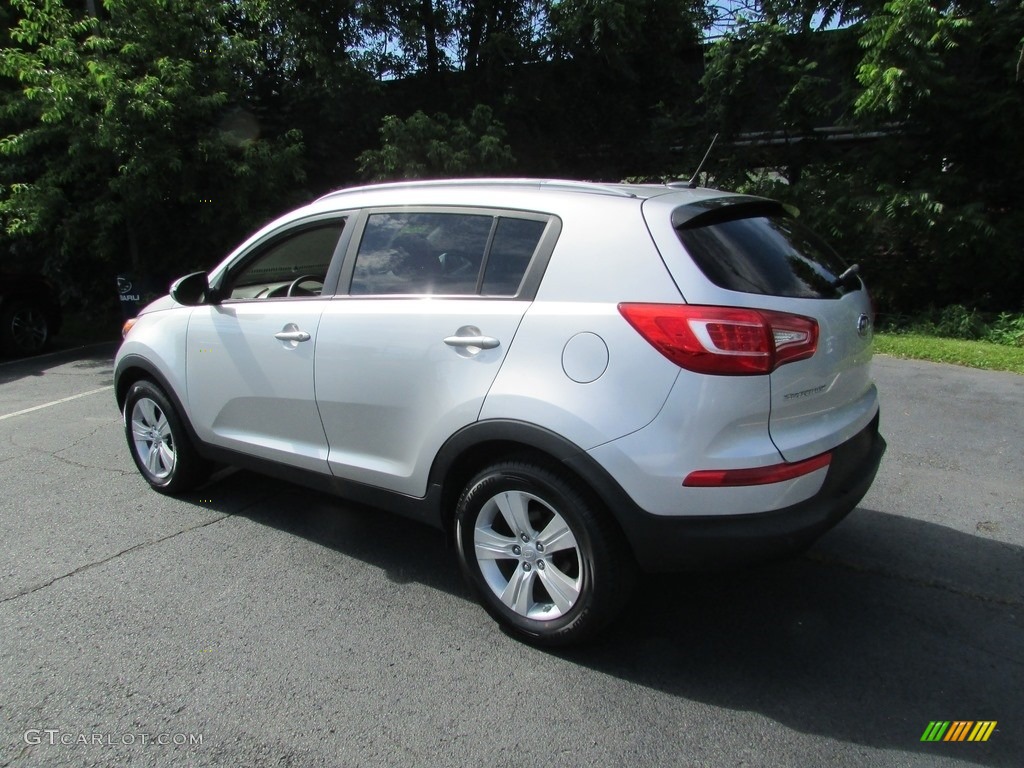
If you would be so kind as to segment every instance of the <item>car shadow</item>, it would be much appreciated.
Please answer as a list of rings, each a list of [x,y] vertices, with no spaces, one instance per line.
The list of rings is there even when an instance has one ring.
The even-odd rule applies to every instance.
[[[1019,766],[1022,744],[1024,637],[1019,622],[1023,606],[1024,550],[928,523],[860,508],[804,557],[741,572],[683,577],[647,577],[642,580],[634,604],[601,645],[564,653],[567,659],[632,682],[719,707],[760,713],[791,729],[869,747],[955,758],[990,766]],[[999,728],[986,744],[921,743],[926,726],[933,720],[997,720]],[[889,557],[857,554],[882,539]]]
[[[759,713],[787,728],[863,747],[954,759],[987,766],[1017,766],[1024,751],[1024,696],[1024,634],[1020,628],[1024,597],[1024,549],[880,511],[858,509],[805,556],[776,564],[727,573],[641,577],[633,603],[600,641],[588,646],[554,652],[559,658],[666,694],[729,709]],[[392,581],[419,583],[470,600],[443,533],[374,509],[339,503],[331,497],[243,472],[230,471],[213,483],[217,493],[199,492],[208,497],[261,499],[246,506],[231,502],[232,512],[381,568]],[[924,730],[934,720],[995,720],[1000,724],[986,743],[921,743]]]
[[[71,371],[98,371],[102,369],[110,369],[110,380],[104,380],[104,384],[113,384],[113,360],[118,344],[114,342],[93,345],[85,349],[77,348],[51,352],[40,355],[20,358],[0,358],[0,385],[25,379],[44,376],[53,369],[71,364]]]
[[[416,582],[452,594],[471,598],[469,589],[464,586],[446,536],[435,528],[371,507],[350,503],[305,487],[287,484],[256,473],[229,468],[214,476],[205,486],[180,498],[198,503],[204,508],[244,517],[356,558],[383,570],[389,580],[398,583]]]

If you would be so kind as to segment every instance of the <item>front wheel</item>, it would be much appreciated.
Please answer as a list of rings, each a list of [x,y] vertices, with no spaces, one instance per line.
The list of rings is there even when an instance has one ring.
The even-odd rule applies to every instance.
[[[463,572],[487,611],[510,633],[533,644],[551,646],[578,643],[593,636],[615,616],[631,593],[633,574],[632,556],[617,529],[607,515],[574,479],[555,469],[530,461],[506,461],[489,467],[474,477],[463,491],[456,510],[456,543]]]
[[[164,494],[175,494],[191,490],[208,477],[208,465],[198,454],[189,440],[182,421],[167,396],[158,386],[147,380],[141,380],[132,385],[126,398],[124,416],[126,435],[132,457],[141,474],[154,489]]]

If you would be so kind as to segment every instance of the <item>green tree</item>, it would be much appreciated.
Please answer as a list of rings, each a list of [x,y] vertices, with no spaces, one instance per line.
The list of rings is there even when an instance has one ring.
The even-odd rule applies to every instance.
[[[376,181],[463,176],[482,176],[499,174],[509,169],[515,161],[509,146],[504,143],[505,130],[501,123],[495,120],[489,106],[477,105],[467,120],[455,119],[443,113],[429,116],[419,110],[405,121],[390,115],[383,120],[380,130],[381,148],[362,152],[358,158],[360,171],[365,179]]]
[[[930,305],[965,304],[987,310],[1019,310],[1024,292],[1024,258],[1018,233],[1024,224],[1024,155],[1019,149],[1019,127],[1024,121],[1024,92],[1016,76],[1024,17],[1019,3],[988,0],[936,4],[923,0],[890,0],[879,6],[859,6],[850,11],[863,20],[847,30],[809,30],[789,20],[774,26],[768,19],[741,26],[714,48],[705,81],[710,127],[731,137],[715,170],[716,182],[782,198],[796,206],[866,272],[880,306],[884,311],[913,312]],[[830,139],[841,134],[861,140],[843,147]],[[750,88],[754,76],[776,89]],[[775,93],[775,98],[757,100],[756,91]],[[757,107],[767,101],[773,107],[766,113]]]
[[[20,17],[10,32],[12,43],[0,52],[0,74],[17,80],[21,90],[2,115],[6,137],[0,141],[0,153],[5,159],[0,188],[0,214],[7,235],[31,237],[37,247],[46,249],[46,269],[69,278],[64,283],[95,296],[112,295],[112,274],[129,268],[155,275],[172,274],[212,261],[255,217],[282,206],[278,191],[301,180],[303,148],[299,131],[267,133],[249,109],[250,91],[242,76],[254,50],[254,41],[238,36],[225,25],[233,4],[178,0],[106,0],[98,17],[43,0],[12,0]]]
[[[889,0],[881,10],[866,20],[861,38],[864,54],[857,71],[857,79],[864,89],[854,102],[854,110],[861,115],[880,116],[884,119],[912,119],[914,109],[933,97],[939,89],[945,90],[954,86],[956,77],[947,67],[944,54],[954,50],[964,39],[971,44],[978,42],[969,38],[972,21],[955,5],[939,7],[925,0]]]

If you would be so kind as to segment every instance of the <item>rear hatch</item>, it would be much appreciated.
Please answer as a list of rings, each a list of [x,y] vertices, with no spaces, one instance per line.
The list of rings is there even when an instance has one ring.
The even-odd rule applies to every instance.
[[[817,349],[811,357],[782,364],[768,376],[771,395],[770,436],[786,461],[798,461],[823,453],[856,434],[872,420],[877,409],[877,394],[870,377],[872,314],[870,299],[855,267],[844,262],[831,248],[773,201],[733,195],[710,197],[701,189],[696,200],[681,193],[651,199],[645,202],[644,215],[667,266],[688,304],[740,307],[795,314],[814,319],[818,325]]]

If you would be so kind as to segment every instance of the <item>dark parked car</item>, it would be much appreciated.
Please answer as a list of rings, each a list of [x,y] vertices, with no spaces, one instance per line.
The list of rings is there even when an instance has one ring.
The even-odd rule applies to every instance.
[[[44,350],[60,329],[62,322],[62,314],[56,290],[49,281],[38,275],[0,273],[0,352],[7,354],[33,354]]]

